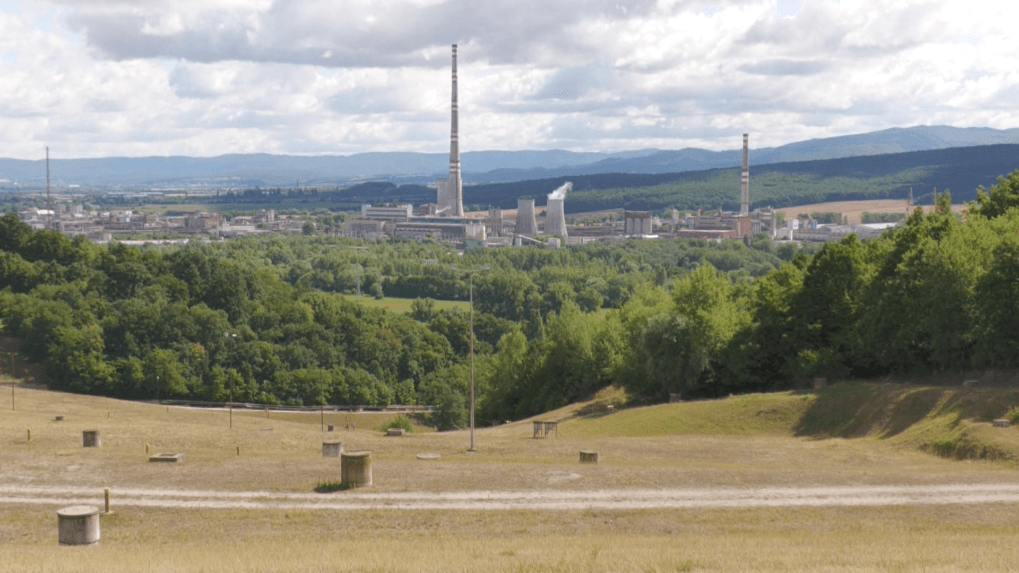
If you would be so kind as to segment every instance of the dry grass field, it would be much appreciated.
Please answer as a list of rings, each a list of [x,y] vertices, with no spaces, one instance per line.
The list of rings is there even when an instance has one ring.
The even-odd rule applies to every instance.
[[[852,201],[832,202],[783,208],[778,210],[784,213],[787,220],[795,219],[802,214],[808,215],[817,212],[836,212],[848,217],[849,224],[860,224],[863,212],[876,213],[899,213],[908,214],[906,202],[902,200],[868,200],[866,201]],[[962,213],[969,207],[965,204],[957,204],[952,206],[953,212]],[[933,205],[923,205],[924,212],[930,214],[933,210]]]
[[[468,453],[468,432],[435,433],[421,428],[402,438],[385,438],[379,430],[386,419],[372,414],[326,414],[337,432],[322,432],[320,415],[235,412],[230,430],[227,411],[201,411],[17,388],[12,411],[9,388],[0,388],[0,486],[53,486],[113,491],[113,514],[102,517],[102,542],[95,548],[57,546],[55,505],[0,493],[0,571],[989,571],[1012,570],[1019,561],[1019,504],[1011,502],[849,506],[536,510],[267,509],[117,506],[118,490],[137,488],[311,495],[317,483],[340,478],[338,460],[321,457],[323,439],[341,439],[346,450],[372,450],[375,485],[353,491],[321,494],[323,498],[370,494],[436,496],[464,492],[536,492],[553,496],[605,490],[804,488],[873,485],[1018,484],[1019,430],[992,430],[984,419],[1012,406],[1018,397],[1004,390],[913,389],[887,385],[837,386],[818,393],[740,396],[718,401],[661,405],[608,413],[603,405],[623,400],[618,390],[540,417],[560,421],[558,438],[533,439],[530,420],[477,431],[477,453]],[[948,439],[984,443],[997,455],[956,460],[920,452],[924,445]],[[151,452],[184,452],[189,457],[183,465],[147,463],[146,444]],[[100,429],[103,447],[81,448],[81,431]],[[598,450],[600,464],[578,464],[579,449]],[[441,454],[441,460],[417,460],[422,452]]]

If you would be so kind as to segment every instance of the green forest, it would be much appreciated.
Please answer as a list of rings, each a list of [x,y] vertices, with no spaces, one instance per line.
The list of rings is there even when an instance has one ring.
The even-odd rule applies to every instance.
[[[965,222],[950,213],[950,195],[943,195],[934,214],[913,213],[904,225],[864,244],[855,236],[817,248],[777,247],[762,235],[752,242],[632,241],[619,245],[592,244],[559,250],[540,247],[471,250],[461,255],[447,245],[396,241],[373,243],[326,237],[260,237],[185,246],[102,246],[49,231],[34,232],[12,213],[0,218],[0,311],[3,333],[20,339],[23,359],[45,366],[47,383],[54,389],[137,399],[172,398],[225,401],[232,385],[236,401],[276,404],[432,404],[441,408],[434,421],[442,429],[465,424],[469,374],[470,316],[460,308],[437,309],[434,300],[467,300],[473,284],[476,373],[480,423],[517,419],[577,401],[614,382],[644,403],[666,400],[671,392],[696,397],[801,387],[814,377],[840,379],[1017,367],[1019,348],[1019,170],[986,191],[980,189]],[[368,307],[348,295],[417,298],[409,315]]]

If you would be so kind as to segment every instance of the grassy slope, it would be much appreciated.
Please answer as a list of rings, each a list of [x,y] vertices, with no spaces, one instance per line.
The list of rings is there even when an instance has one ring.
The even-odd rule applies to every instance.
[[[672,435],[774,436],[791,435],[815,439],[834,438],[867,438],[956,459],[987,459],[1019,463],[1019,428],[995,429],[991,423],[1019,405],[1019,391],[1005,388],[926,387],[887,383],[842,383],[811,393],[784,393],[736,396],[721,400],[658,405],[624,410],[608,415],[594,404],[621,402],[597,397],[592,403],[568,407],[540,417],[548,420],[566,419],[572,433],[591,438],[610,436],[645,437]]]

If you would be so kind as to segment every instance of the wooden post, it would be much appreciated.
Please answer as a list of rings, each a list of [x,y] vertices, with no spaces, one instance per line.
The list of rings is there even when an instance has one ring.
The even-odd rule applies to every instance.
[[[108,514],[111,512],[110,507],[110,489],[105,487],[104,493],[105,505],[105,509],[104,513]]]
[[[321,429],[324,433],[325,430],[324,417],[324,405],[320,405],[321,425]]]

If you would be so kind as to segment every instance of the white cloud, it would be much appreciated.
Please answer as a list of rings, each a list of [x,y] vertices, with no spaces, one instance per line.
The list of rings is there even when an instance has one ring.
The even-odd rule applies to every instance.
[[[1019,39],[1014,28],[1019,6],[946,0],[591,0],[582,4],[552,0],[349,0],[339,4],[322,0],[55,0],[20,4],[20,13],[0,2],[0,156],[36,158],[47,143],[63,156],[217,154],[234,152],[323,153],[399,150],[442,152],[448,149],[450,44],[459,43],[462,150],[566,148],[576,150],[701,147],[731,150],[746,130],[758,146],[917,124],[1018,127],[1019,119],[1012,111],[1019,91]]]

